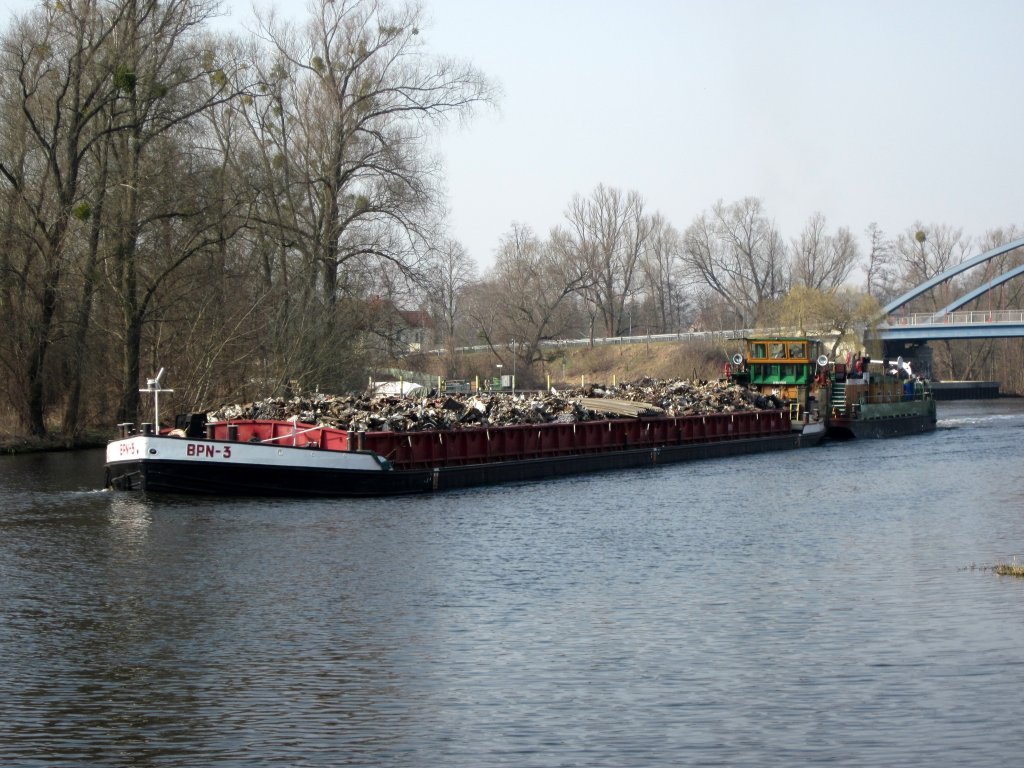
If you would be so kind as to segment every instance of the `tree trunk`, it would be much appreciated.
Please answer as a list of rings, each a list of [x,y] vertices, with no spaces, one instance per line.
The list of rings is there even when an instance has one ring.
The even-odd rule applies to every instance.
[[[140,397],[139,389],[140,375],[140,360],[142,337],[142,318],[141,313],[136,312],[135,317],[126,320],[123,366],[122,395],[121,404],[118,414],[119,421],[126,422],[137,422],[139,417],[139,409]]]
[[[60,275],[59,269],[50,269],[46,275],[41,304],[41,312],[28,372],[29,404],[28,414],[30,435],[44,437],[47,432],[45,421],[45,367],[48,350],[52,339],[52,327],[56,309],[58,292],[57,285]]]
[[[82,385],[82,371],[96,285],[98,263],[99,245],[104,193],[107,177],[105,162],[101,162],[99,183],[97,185],[99,192],[99,198],[92,214],[87,260],[84,269],[81,299],[70,345],[69,356],[71,363],[70,378],[68,384],[68,397],[65,409],[62,428],[65,434],[74,436],[80,432],[80,408]]]

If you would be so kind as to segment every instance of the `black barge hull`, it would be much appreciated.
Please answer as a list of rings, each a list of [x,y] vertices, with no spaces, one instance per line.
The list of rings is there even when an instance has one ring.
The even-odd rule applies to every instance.
[[[931,432],[936,429],[936,417],[933,409],[932,413],[914,414],[905,416],[874,419],[833,418],[828,425],[827,438],[838,440],[887,438],[906,436]]]
[[[355,497],[401,495],[566,476],[609,470],[649,467],[680,462],[795,449],[801,446],[801,436],[795,431],[786,434],[681,445],[549,457],[418,469],[340,469],[289,465],[236,463],[229,461],[189,461],[139,456],[107,463],[107,486],[115,489],[162,493],[211,494],[236,496]],[[305,449],[283,449],[302,453]]]

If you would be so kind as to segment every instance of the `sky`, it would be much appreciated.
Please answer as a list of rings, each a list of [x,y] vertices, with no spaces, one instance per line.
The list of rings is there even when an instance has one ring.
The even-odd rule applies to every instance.
[[[1017,1],[773,2],[635,0],[630,3],[555,1],[426,0],[435,25],[428,32],[438,49],[470,60],[500,82],[505,94],[498,112],[480,115],[467,129],[449,133],[442,142],[448,165],[453,231],[480,264],[487,263],[513,220],[527,224],[542,234],[561,222],[572,195],[589,196],[598,184],[636,191],[681,231],[716,202],[759,197],[786,240],[797,237],[814,211],[825,215],[831,232],[843,225],[860,237],[872,221],[891,237],[907,231],[917,222],[962,227],[966,236],[981,236],[990,229],[1024,224],[1024,187],[1016,177],[1024,168],[1024,103],[1020,90],[1024,66],[1018,35],[1024,27],[1024,3]]]
[[[451,233],[484,269],[513,222],[528,225],[542,236],[561,223],[573,195],[588,197],[599,184],[641,193],[648,207],[682,230],[720,199],[727,203],[757,196],[787,241],[797,237],[812,213],[824,213],[830,232],[845,225],[865,244],[864,230],[875,222],[890,238],[913,229],[916,222],[962,228],[966,237],[980,237],[992,229],[1024,225],[1024,187],[1015,178],[1024,168],[1024,102],[1020,91],[1024,65],[1018,38],[1024,26],[1024,3],[1019,0],[763,0],[631,0],[421,0],[428,21],[422,33],[430,52],[471,62],[503,90],[497,107],[480,109],[467,125],[448,127],[436,144],[447,169]],[[230,23],[244,24],[252,6],[243,0],[225,2]],[[26,0],[2,0],[13,11],[32,4]]]

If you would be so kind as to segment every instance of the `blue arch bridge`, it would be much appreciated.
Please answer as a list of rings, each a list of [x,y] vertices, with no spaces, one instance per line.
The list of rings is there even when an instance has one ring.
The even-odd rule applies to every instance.
[[[944,282],[975,267],[1023,246],[1024,237],[979,254],[929,279],[891,302],[884,307],[885,320],[879,324],[872,335],[883,343],[884,355],[891,360],[899,356],[918,362],[916,369],[930,370],[931,355],[926,343],[932,340],[1002,338],[1024,336],[1024,310],[964,310],[963,307],[975,301],[997,287],[1024,273],[1024,265],[1015,267],[964,294],[937,311],[924,313],[906,313],[905,308],[910,302]]]

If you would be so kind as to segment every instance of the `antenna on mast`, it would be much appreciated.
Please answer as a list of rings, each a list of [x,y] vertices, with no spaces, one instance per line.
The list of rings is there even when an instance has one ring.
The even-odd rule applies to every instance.
[[[157,435],[159,432],[160,428],[159,411],[159,395],[161,392],[170,393],[175,390],[162,388],[161,389],[160,382],[165,370],[162,366],[155,377],[147,379],[147,387],[144,389],[139,389],[140,393],[152,393],[154,401],[154,427]]]

